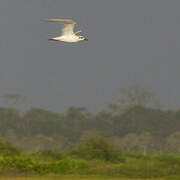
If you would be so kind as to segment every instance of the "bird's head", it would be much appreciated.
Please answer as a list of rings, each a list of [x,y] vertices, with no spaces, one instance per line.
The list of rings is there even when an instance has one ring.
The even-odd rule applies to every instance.
[[[81,41],[86,40],[84,41],[88,41],[88,39],[82,36],[78,36],[79,40]]]

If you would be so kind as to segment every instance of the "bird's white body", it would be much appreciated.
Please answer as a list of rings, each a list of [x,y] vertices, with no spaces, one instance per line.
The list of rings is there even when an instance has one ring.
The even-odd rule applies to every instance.
[[[77,35],[77,34],[82,31],[74,32],[74,29],[76,22],[68,19],[46,19],[46,21],[50,22],[54,22],[61,23],[63,24],[61,36],[52,38],[49,40],[52,40],[66,42],[70,43],[77,42],[84,40],[88,40],[85,37]]]
[[[77,35],[70,35],[68,36],[61,36],[53,38],[52,39],[52,40],[65,42],[74,43],[72,42],[77,42],[81,41]]]

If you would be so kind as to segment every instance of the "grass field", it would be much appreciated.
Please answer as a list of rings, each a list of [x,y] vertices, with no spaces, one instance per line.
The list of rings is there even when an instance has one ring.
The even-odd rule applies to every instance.
[[[0,180],[164,180],[162,179],[135,179],[119,178],[102,177],[94,176],[88,177],[90,176],[43,176],[37,177],[37,176],[35,177],[0,177]]]

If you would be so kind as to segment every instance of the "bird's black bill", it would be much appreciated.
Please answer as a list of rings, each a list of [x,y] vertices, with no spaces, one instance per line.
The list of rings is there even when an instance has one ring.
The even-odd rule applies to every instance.
[[[50,41],[58,41],[56,40],[52,38],[48,39]]]
[[[83,40],[88,41],[88,39],[86,38]]]

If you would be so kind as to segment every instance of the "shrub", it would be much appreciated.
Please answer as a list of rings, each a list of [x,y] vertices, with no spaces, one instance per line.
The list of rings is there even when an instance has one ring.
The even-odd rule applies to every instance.
[[[44,171],[43,164],[40,163],[32,160],[32,159],[22,156],[17,156],[13,157],[4,157],[0,159],[0,173],[22,173],[20,174],[29,173],[36,173],[40,174],[45,173]]]
[[[180,157],[175,155],[169,155],[165,154],[167,155],[161,155],[155,156],[155,158],[156,160],[165,164],[167,165],[165,166],[169,165],[171,166],[174,165],[180,165]]]
[[[15,156],[20,155],[20,150],[16,147],[14,146],[9,142],[2,140],[0,140],[0,155],[5,156]]]
[[[57,161],[43,162],[38,161],[24,156],[17,156],[15,157],[1,157],[0,160],[0,174],[10,174],[14,173],[23,174],[41,174],[39,175],[50,173],[58,173],[60,174],[71,173],[87,168],[88,166],[87,162],[84,160],[77,160],[65,159]]]
[[[78,160],[68,159],[65,159],[61,160],[55,164],[57,165],[53,166],[55,167],[55,173],[62,173],[60,174],[71,173],[76,172],[76,171],[88,168],[88,165],[86,161],[84,160]]]
[[[33,154],[33,156],[35,156],[39,158],[39,159],[46,160],[60,160],[64,158],[64,157],[63,153],[55,150],[42,150],[44,151],[40,151],[38,152]]]
[[[89,160],[94,159],[99,159],[107,161],[116,162],[123,162],[126,160],[123,157],[121,152],[113,148],[108,142],[105,138],[99,137],[93,137],[88,139],[84,142],[77,148],[71,152],[71,154],[79,157],[82,158]]]

